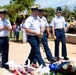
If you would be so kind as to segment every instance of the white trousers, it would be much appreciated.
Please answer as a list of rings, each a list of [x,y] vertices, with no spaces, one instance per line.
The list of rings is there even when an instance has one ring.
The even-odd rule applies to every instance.
[[[22,29],[22,37],[23,43],[27,42],[27,35],[25,29]]]

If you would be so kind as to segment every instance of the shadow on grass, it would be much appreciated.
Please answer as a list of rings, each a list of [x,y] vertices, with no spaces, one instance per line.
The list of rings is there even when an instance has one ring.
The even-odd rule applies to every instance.
[[[0,67],[2,67],[2,61],[0,59]]]
[[[23,43],[22,40],[16,40],[18,41],[14,40],[10,40],[10,42],[21,43],[19,44]]]

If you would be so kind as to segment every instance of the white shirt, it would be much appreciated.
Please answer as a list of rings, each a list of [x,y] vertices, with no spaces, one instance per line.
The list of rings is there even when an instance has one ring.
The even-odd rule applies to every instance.
[[[16,32],[19,32],[20,30],[20,26],[18,24],[16,27]]]
[[[24,30],[24,22],[23,22],[20,24],[20,28],[23,28]]]
[[[65,21],[64,17],[60,16],[60,17],[55,16],[52,20],[50,25],[53,26],[54,26],[55,29],[62,28],[66,27],[65,26]]]
[[[41,21],[43,26],[44,26],[44,31],[46,27],[49,26],[49,25],[45,17],[43,15],[41,19],[38,15],[38,17]]]
[[[23,21],[20,25],[20,27],[23,33],[24,31],[25,33],[24,23]]]
[[[29,16],[26,20],[24,24],[25,29],[26,28],[30,28],[29,29],[34,31],[40,33],[40,28],[42,27],[41,20],[40,21],[38,17],[34,18],[34,16]],[[36,35],[34,34],[26,33],[29,35]]]
[[[0,28],[4,26],[7,26],[8,28],[12,28],[10,21],[7,19],[5,18],[3,21],[0,17]],[[0,37],[8,36],[8,31],[6,30],[1,30],[0,33]]]

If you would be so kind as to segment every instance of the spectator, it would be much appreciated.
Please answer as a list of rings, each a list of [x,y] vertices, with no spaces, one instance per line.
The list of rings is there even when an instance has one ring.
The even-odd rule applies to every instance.
[[[70,20],[66,20],[65,26],[66,32],[67,34],[68,31]]]
[[[14,40],[15,38],[15,34],[16,26],[16,22],[13,22],[13,26],[14,32],[13,30]]]
[[[27,42],[27,35],[25,30],[24,25],[25,20],[23,18],[21,25],[20,23],[20,27],[22,32],[22,39],[23,43]]]
[[[70,33],[74,33],[75,32],[75,28],[76,22],[74,18],[75,17],[72,17],[70,23],[69,27],[69,31]]]
[[[76,23],[74,17],[72,17],[70,22],[70,26],[68,27],[73,28],[74,28],[74,27]]]
[[[19,41],[19,37],[20,27],[18,23],[17,22],[15,33],[16,42],[18,42]]]

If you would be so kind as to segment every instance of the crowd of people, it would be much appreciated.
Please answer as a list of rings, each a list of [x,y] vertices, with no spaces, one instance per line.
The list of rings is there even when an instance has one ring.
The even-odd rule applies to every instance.
[[[66,25],[65,18],[61,15],[62,11],[61,7],[57,7],[56,12],[56,16],[54,17],[53,18],[50,24],[50,26],[49,25],[46,18],[42,15],[44,15],[44,11],[43,8],[37,6],[33,6],[29,9],[31,9],[31,14],[26,20],[22,20],[22,22],[19,26],[19,24],[14,22],[12,27],[11,24],[9,20],[7,19],[6,18],[6,13],[8,13],[4,10],[0,10],[0,50],[2,54],[2,67],[7,68],[5,69],[10,68],[4,63],[7,63],[8,59],[9,51],[9,44],[8,35],[8,31],[13,31],[14,35],[14,37],[16,40],[17,42],[19,39],[19,31],[21,30],[23,34],[22,37],[23,35],[23,42],[29,41],[27,42],[30,44],[31,48],[29,55],[27,59],[31,60],[30,61],[30,63],[33,63],[34,62],[35,64],[34,60],[38,62],[39,65],[43,64],[41,65],[46,66],[45,62],[44,61],[40,52],[40,42],[42,43],[46,56],[49,62],[50,60],[50,63],[53,63],[60,60],[59,53],[59,44],[61,41],[62,47],[62,56],[64,60],[69,60],[68,56],[67,55],[66,39],[66,38],[65,34],[68,28],[68,25]],[[50,28],[51,26],[52,28],[52,33],[54,38],[55,46],[55,52],[54,57],[52,54],[50,49],[48,45],[48,39],[51,38],[50,32]],[[29,61],[25,61],[26,65],[28,62]],[[73,23],[70,23],[70,27],[72,27],[71,24]],[[56,57],[55,59],[53,58]]]
[[[66,20],[66,25],[65,23],[66,28],[66,32],[69,33],[74,33],[72,34],[76,33],[76,22],[74,17],[73,17],[70,19]]]

